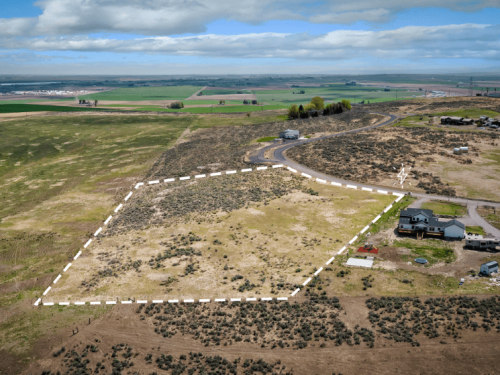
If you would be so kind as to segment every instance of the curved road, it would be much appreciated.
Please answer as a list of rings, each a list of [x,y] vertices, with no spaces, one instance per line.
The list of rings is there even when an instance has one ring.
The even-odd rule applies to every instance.
[[[372,189],[383,189],[390,192],[397,193],[408,193],[399,189],[382,186],[369,185],[351,181],[344,180],[315,171],[304,166],[287,159],[284,153],[290,148],[328,138],[336,137],[385,126],[400,118],[394,115],[374,112],[367,113],[377,114],[389,117],[389,119],[382,122],[382,123],[362,128],[345,131],[312,139],[285,141],[281,144],[280,141],[274,141],[272,145],[267,146],[261,149],[258,154],[249,158],[250,162],[255,164],[266,163],[279,163],[315,177],[332,182],[336,182],[345,185],[353,185],[359,188],[365,187]],[[488,205],[500,208],[500,203],[470,199],[417,193],[412,192],[411,195],[417,197],[420,204],[424,201],[432,199],[447,200],[452,202],[464,204],[467,206],[469,216],[466,225],[474,223],[484,228],[485,231],[496,237],[500,237],[500,230],[494,227],[481,217],[477,212],[478,205]],[[265,154],[269,149],[274,149],[273,153],[274,159],[266,159]]]

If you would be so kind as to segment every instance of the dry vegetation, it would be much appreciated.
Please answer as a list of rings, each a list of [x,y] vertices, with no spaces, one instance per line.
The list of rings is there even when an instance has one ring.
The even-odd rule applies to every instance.
[[[243,168],[247,167],[245,156],[263,145],[252,142],[265,136],[276,136],[287,127],[300,130],[301,134],[322,133],[334,133],[367,126],[382,118],[382,116],[368,114],[354,110],[342,114],[303,120],[290,121],[286,123],[278,122],[237,127],[218,127],[207,129],[200,129],[190,134],[188,140],[164,152],[154,165],[147,177],[151,179],[199,174],[217,171]]]
[[[491,152],[497,150],[499,134],[495,133],[448,131],[418,127],[394,126],[331,138],[292,148],[286,154],[296,161],[318,171],[349,180],[388,186],[393,186],[402,164],[412,168],[405,189],[423,191],[427,193],[452,196],[469,194],[468,188],[478,190],[477,194],[487,198],[498,196],[498,179],[491,176],[500,176],[489,158]],[[469,146],[469,154],[453,155],[453,147]],[[478,188],[477,178],[484,180],[485,184]],[[478,165],[482,166],[481,173],[476,172]]]

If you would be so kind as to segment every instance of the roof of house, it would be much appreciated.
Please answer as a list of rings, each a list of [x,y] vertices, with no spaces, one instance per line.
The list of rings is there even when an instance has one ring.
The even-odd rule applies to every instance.
[[[426,216],[430,218],[433,216],[433,212],[432,210],[416,208],[407,208],[406,210],[402,210],[400,214],[401,217],[412,217],[417,215],[421,213]]]
[[[487,266],[498,266],[498,263],[495,261],[492,261],[482,264],[482,266],[486,265]]]
[[[456,225],[461,228],[465,230],[465,225],[462,223],[454,219],[451,220],[447,222],[442,222],[444,223],[443,227],[450,227],[448,226]]]
[[[288,129],[284,131],[281,133],[286,133],[299,134],[299,130],[294,130]]]

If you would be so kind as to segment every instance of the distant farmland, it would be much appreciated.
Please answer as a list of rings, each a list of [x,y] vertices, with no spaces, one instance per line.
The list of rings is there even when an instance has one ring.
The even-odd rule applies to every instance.
[[[34,112],[42,111],[63,112],[70,112],[93,111],[101,111],[102,109],[90,107],[72,107],[56,106],[46,105],[24,104],[0,104],[0,113],[11,113]]]
[[[198,86],[165,86],[163,87],[143,87],[121,88],[99,93],[79,96],[79,99],[92,100],[129,101],[139,101],[162,100],[184,100],[202,88]]]

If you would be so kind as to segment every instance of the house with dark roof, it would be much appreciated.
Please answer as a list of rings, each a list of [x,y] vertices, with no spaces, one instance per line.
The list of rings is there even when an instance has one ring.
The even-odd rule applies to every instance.
[[[433,210],[409,208],[401,211],[398,227],[398,232],[403,233],[416,234],[417,237],[425,235],[435,237],[441,237],[447,239],[462,239],[465,235],[465,225],[456,220],[446,221],[433,217]]]
[[[288,129],[284,131],[279,133],[279,138],[288,139],[297,139],[300,137],[300,133],[298,130],[294,130]]]

